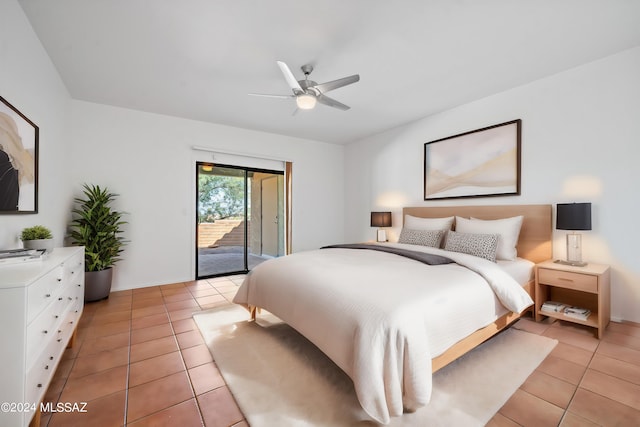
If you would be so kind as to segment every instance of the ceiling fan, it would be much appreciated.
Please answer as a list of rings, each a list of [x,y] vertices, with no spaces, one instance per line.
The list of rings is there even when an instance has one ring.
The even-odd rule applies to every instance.
[[[312,109],[319,103],[343,110],[348,110],[350,107],[331,98],[324,95],[327,92],[359,81],[360,78],[358,74],[320,84],[308,79],[314,68],[311,64],[302,65],[301,69],[305,76],[303,80],[297,80],[285,62],[280,61],[276,61],[293,93],[292,95],[276,95],[252,93],[248,95],[278,98],[295,98],[298,109],[308,110]]]

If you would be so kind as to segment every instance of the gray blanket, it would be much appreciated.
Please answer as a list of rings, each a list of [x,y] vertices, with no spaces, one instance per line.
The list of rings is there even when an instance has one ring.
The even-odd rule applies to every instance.
[[[376,244],[337,244],[322,247],[321,249],[335,248],[354,249],[366,249],[386,252],[409,258],[429,265],[436,265],[453,263],[454,261],[449,258],[443,256],[393,247]]]

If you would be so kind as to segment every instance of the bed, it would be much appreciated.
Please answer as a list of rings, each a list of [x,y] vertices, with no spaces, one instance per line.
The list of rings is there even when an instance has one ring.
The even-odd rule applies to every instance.
[[[302,252],[263,263],[247,275],[233,301],[248,308],[254,320],[258,309],[265,309],[283,320],[311,341],[352,379],[360,404],[373,421],[385,424],[393,417],[429,404],[432,373],[464,354],[514,322],[531,306],[533,298],[533,264],[551,258],[551,205],[505,205],[501,206],[411,207],[403,208],[403,219],[428,223],[453,216],[461,227],[488,226],[508,218],[522,218],[516,243],[517,257],[509,262],[486,259],[466,253],[407,243],[407,237],[401,235],[402,243],[387,243],[381,248],[356,249],[343,247],[334,247]],[[437,261],[433,266],[386,251],[409,251]],[[447,244],[455,241],[454,237],[475,237],[481,234],[450,232]],[[404,223],[403,235],[409,224]],[[422,235],[433,235],[429,230]]]

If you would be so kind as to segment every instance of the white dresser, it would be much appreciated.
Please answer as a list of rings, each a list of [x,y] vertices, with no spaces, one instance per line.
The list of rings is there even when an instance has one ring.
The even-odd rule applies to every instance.
[[[66,247],[54,249],[45,259],[12,265],[0,265],[0,402],[3,406],[0,412],[0,426],[27,426],[35,414],[33,409],[39,406],[65,349],[75,336],[75,330],[83,310],[84,300],[84,247]],[[32,408],[25,409],[28,404]]]

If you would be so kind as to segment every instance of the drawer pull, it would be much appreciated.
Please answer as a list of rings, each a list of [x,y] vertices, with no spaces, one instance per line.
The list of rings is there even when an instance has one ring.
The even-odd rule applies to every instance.
[[[54,358],[55,357],[51,356],[50,355],[49,360],[54,360]]]
[[[44,330],[43,333],[46,334],[49,332],[46,330]]]
[[[62,340],[61,339],[57,339],[57,342],[61,342]]]
[[[50,296],[51,298],[51,294],[46,294],[45,297],[49,298]]]
[[[72,301],[74,299],[72,297],[68,297],[68,300]]]
[[[41,388],[42,386],[41,382],[40,384],[39,382],[37,385],[38,388]]]
[[[560,277],[557,278],[560,280],[570,282],[574,282],[574,280],[572,279]]]
[[[58,317],[59,319],[59,315],[55,315],[56,320]]]
[[[48,370],[49,369],[49,365],[46,365],[45,368],[45,370]]]
[[[77,284],[78,287],[81,287],[81,284]]]
[[[61,297],[59,297],[58,300],[60,301],[64,298]]]
[[[61,278],[57,278],[57,281],[60,282],[63,280]]]

